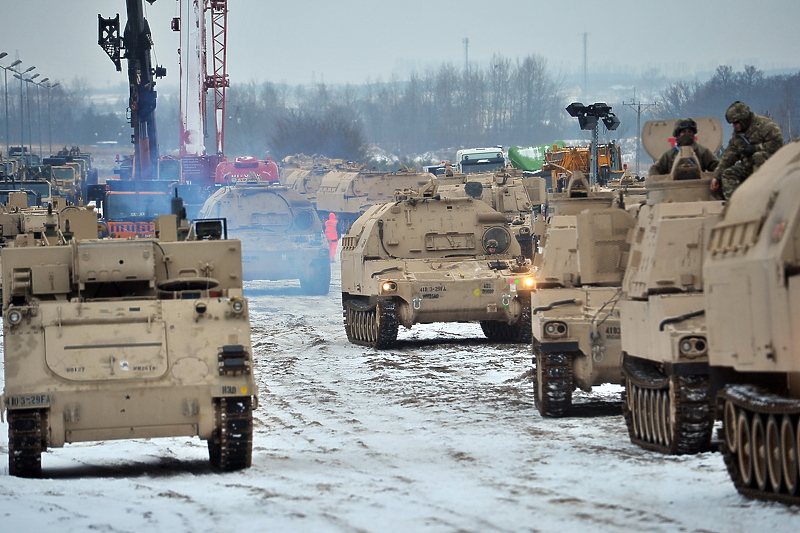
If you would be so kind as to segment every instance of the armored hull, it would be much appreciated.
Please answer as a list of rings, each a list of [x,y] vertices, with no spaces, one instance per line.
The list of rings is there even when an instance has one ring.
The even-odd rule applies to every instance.
[[[566,192],[553,194],[551,208],[555,213],[547,220],[547,228],[542,240],[543,251],[538,260],[537,284],[532,299],[533,350],[535,365],[534,381],[535,403],[542,416],[564,416],[570,413],[573,391],[577,388],[590,392],[593,386],[609,383],[621,384],[621,338],[619,308],[620,288],[628,252],[627,236],[633,225],[633,216],[620,208],[609,208],[613,199],[609,193],[594,193],[579,173],[571,178]]]
[[[137,240],[73,240],[64,245],[10,248],[2,250],[4,311],[5,375],[4,405],[9,420],[9,470],[12,475],[34,477],[41,474],[41,452],[73,442],[176,436],[197,436],[208,441],[211,464],[222,471],[249,467],[252,447],[252,411],[256,397],[247,303],[242,295],[240,243],[232,240],[175,241]]]
[[[704,294],[711,372],[715,382],[723,384],[717,396],[717,416],[722,420],[721,449],[732,481],[739,492],[749,497],[800,505],[800,370],[800,253],[797,246],[800,230],[800,142],[794,141],[777,152],[733,193],[726,210],[711,234],[704,270],[706,289]]]
[[[420,323],[467,321],[479,322],[488,339],[509,342],[530,342],[530,293],[533,282],[530,261],[521,256],[519,245],[508,230],[504,216],[481,201],[469,197],[445,198],[433,194],[429,196],[414,196],[395,202],[374,206],[358,219],[342,240],[342,287],[345,328],[351,342],[385,349],[395,344],[399,324],[407,328]]]
[[[242,241],[242,264],[244,280],[272,280],[299,279],[303,291],[308,294],[327,294],[330,282],[330,265],[329,248],[322,230],[322,224],[311,204],[295,191],[283,186],[257,181],[240,180],[235,185],[221,188],[205,202],[200,216],[222,217],[227,220],[229,235]]]

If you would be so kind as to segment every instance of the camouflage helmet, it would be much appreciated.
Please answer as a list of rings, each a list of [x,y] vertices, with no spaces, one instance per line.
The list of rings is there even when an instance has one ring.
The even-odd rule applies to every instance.
[[[689,118],[681,119],[676,121],[675,126],[673,132],[673,137],[678,137],[681,131],[688,128],[692,130],[694,134],[698,133],[697,123],[693,119]]]
[[[753,114],[749,107],[741,101],[736,101],[727,108],[725,115],[727,122],[731,124],[738,122],[745,126],[749,126],[749,123]]]

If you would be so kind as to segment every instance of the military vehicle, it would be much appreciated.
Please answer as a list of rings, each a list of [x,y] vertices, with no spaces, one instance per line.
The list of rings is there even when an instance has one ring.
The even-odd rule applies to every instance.
[[[297,191],[313,204],[316,205],[317,195],[322,179],[329,171],[336,169],[352,168],[352,165],[347,165],[345,161],[340,159],[331,160],[320,156],[306,156],[302,154],[288,156],[281,161],[280,181],[288,187]]]
[[[711,231],[706,259],[703,267],[705,283],[704,300],[709,360],[715,382],[726,384],[718,394],[717,416],[722,419],[721,448],[731,478],[738,491],[748,497],[800,505],[800,329],[800,198],[800,142],[796,141],[785,146],[736,189],[719,221]]]
[[[547,221],[547,229],[541,243],[544,252],[535,259],[538,267],[536,286],[532,296],[533,349],[535,368],[533,379],[536,407],[543,416],[564,416],[570,413],[573,392],[577,387],[589,393],[593,386],[609,383],[621,384],[620,318],[617,306],[621,291],[620,287],[627,262],[628,234],[634,223],[634,218],[628,211],[612,206],[614,198],[611,192],[593,192],[582,173],[577,172],[571,177],[565,193],[552,193],[550,203],[553,213]]]
[[[395,172],[369,171],[365,169],[337,170],[330,171],[322,178],[317,194],[315,207],[321,216],[327,217],[328,213],[334,213],[339,221],[337,228],[340,234],[344,234],[349,226],[371,206],[391,201],[396,190],[401,190],[414,188],[418,189],[426,184],[432,176],[404,167]]]
[[[670,174],[649,176],[645,182],[647,201],[639,210],[636,225],[632,233],[629,260],[622,284],[623,295],[620,304],[623,362],[622,368],[626,386],[623,398],[623,409],[631,441],[647,449],[672,454],[694,453],[709,449],[714,421],[705,320],[703,264],[708,237],[723,209],[723,202],[712,197],[710,186],[712,174],[702,172],[691,147],[681,147]],[[722,143],[722,134],[719,128],[717,142],[707,147],[715,151]],[[649,153],[655,160],[661,153]]]
[[[488,339],[499,342],[530,342],[530,295],[534,280],[530,261],[521,256],[521,249],[509,230],[504,215],[482,201],[469,197],[447,197],[437,194],[434,178],[424,189],[399,192],[395,201],[373,206],[355,222],[341,241],[342,297],[345,329],[350,342],[380,349],[389,348],[396,343],[399,324],[409,329],[415,324],[441,322],[479,322]]]
[[[212,466],[224,471],[249,467],[252,447],[252,412],[256,398],[247,301],[242,295],[241,250],[239,241],[225,239],[222,220],[194,221],[185,241],[178,241],[179,228],[174,215],[159,217],[159,239],[96,239],[96,216],[90,211],[75,210],[59,221],[64,244],[49,246],[18,246],[2,249],[5,387],[2,404],[9,426],[9,474],[22,477],[40,477],[42,451],[75,442],[196,435],[207,441]]]
[[[418,172],[405,166],[394,172],[369,170],[362,164],[358,164],[339,159],[328,159],[318,156],[311,157],[296,155],[282,160],[281,182],[299,193],[312,203],[322,219],[327,219],[331,212],[337,216],[337,230],[340,235],[345,233],[352,223],[372,205],[392,201],[395,191],[413,188],[418,189],[426,184],[433,175],[425,172]]]
[[[242,264],[244,279],[249,280],[261,279],[270,280],[299,279],[302,291],[310,295],[323,295],[328,293],[330,282],[330,258],[328,244],[323,232],[322,223],[310,202],[297,192],[275,182],[265,181],[254,175],[249,178],[240,178],[232,185],[220,188],[206,201],[199,214],[203,218],[226,218],[230,235],[242,241]]]

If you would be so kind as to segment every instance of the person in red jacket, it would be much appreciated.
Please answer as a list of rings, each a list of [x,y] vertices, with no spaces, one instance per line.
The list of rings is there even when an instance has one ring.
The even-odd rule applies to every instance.
[[[324,224],[324,231],[330,247],[330,259],[332,263],[335,260],[336,252],[339,236],[338,237],[337,224],[338,222],[335,214],[332,211]]]

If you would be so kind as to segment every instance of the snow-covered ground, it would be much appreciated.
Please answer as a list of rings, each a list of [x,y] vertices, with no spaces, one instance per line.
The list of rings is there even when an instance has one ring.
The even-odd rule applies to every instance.
[[[264,282],[248,284],[260,387],[252,469],[219,475],[209,468],[205,441],[183,438],[72,444],[43,455],[44,480],[20,479],[7,475],[7,424],[0,425],[0,533],[36,531],[183,532],[254,531],[283,532],[432,532],[609,531],[794,532],[800,527],[800,509],[741,498],[730,483],[719,453],[665,457],[630,444],[620,410],[617,387],[605,386],[590,395],[578,394],[578,417],[544,420],[533,407],[529,346],[489,344],[476,324],[427,325],[401,331],[399,347],[381,352],[348,344],[342,326],[338,271],[334,271],[332,290],[326,298],[301,296],[297,282]]]

